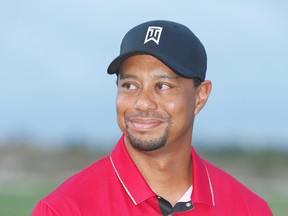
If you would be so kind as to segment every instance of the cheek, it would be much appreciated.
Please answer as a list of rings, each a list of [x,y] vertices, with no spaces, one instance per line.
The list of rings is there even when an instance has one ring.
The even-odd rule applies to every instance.
[[[121,111],[125,109],[125,104],[127,104],[127,100],[128,98],[123,96],[123,94],[120,94],[118,91],[116,98],[116,104],[117,114],[122,112],[124,111]]]
[[[117,94],[116,102],[116,106],[117,120],[119,127],[122,131],[124,133],[126,132],[124,131],[126,127],[125,125],[124,116],[126,109],[125,102],[126,102],[123,97],[122,97],[118,95]]]
[[[184,124],[184,125],[188,124],[188,125],[192,123],[194,118],[194,113],[195,105],[194,101],[185,97],[181,98],[178,98],[178,100],[169,101],[165,101],[165,105],[167,113],[169,113],[172,119],[174,126],[178,126]]]
[[[165,103],[165,106],[168,112],[172,114],[183,115],[187,115],[190,113],[192,114],[194,111],[195,107],[195,103],[193,100],[183,97],[184,98],[179,98],[176,100],[167,101],[167,100],[163,103]]]

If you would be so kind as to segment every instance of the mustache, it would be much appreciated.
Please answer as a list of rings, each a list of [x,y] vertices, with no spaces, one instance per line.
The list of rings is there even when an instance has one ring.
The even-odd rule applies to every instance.
[[[170,123],[172,122],[170,117],[169,116],[165,116],[158,113],[152,112],[138,112],[140,113],[135,113],[127,115],[125,115],[125,119],[128,120],[140,118],[155,119],[161,120],[161,121],[165,122]]]

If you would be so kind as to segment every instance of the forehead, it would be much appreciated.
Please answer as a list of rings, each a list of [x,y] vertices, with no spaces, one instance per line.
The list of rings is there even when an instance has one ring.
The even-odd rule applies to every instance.
[[[144,82],[150,83],[152,81],[165,81],[173,82],[174,84],[183,88],[189,88],[194,87],[193,79],[180,76],[162,62],[156,58],[150,55],[137,55],[127,58],[122,64],[118,76],[118,80],[131,79],[140,80]]]

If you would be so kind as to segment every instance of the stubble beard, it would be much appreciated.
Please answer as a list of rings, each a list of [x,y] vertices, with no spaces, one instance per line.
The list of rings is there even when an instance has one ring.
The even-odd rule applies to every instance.
[[[127,136],[132,147],[137,150],[142,151],[154,151],[163,148],[166,144],[168,140],[169,135],[169,131],[171,127],[171,120],[167,118],[166,117],[165,123],[166,121],[167,125],[164,131],[161,136],[156,137],[146,138],[139,138],[135,136],[130,132],[129,133],[129,129],[127,126]],[[145,133],[144,131],[143,135]]]

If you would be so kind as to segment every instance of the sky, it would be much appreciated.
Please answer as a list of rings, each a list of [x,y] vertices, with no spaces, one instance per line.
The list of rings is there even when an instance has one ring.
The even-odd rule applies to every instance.
[[[55,143],[70,139],[97,140],[99,145],[108,141],[112,146],[121,134],[116,122],[115,101],[116,93],[115,76],[106,74],[107,65],[118,55],[121,41],[125,33],[136,25],[149,20],[162,19],[179,22],[190,28],[199,38],[205,46],[208,57],[207,79],[211,80],[213,85],[212,93],[206,106],[196,118],[193,137],[197,142],[225,143],[232,141],[249,148],[252,142],[255,147],[288,147],[288,84],[288,27],[288,2],[283,0],[249,0],[219,1],[208,0],[196,1],[192,0],[174,1],[130,1],[54,0],[44,1],[28,0],[24,1],[8,0],[0,0],[0,141],[8,140],[14,137],[32,137],[39,140]]]

